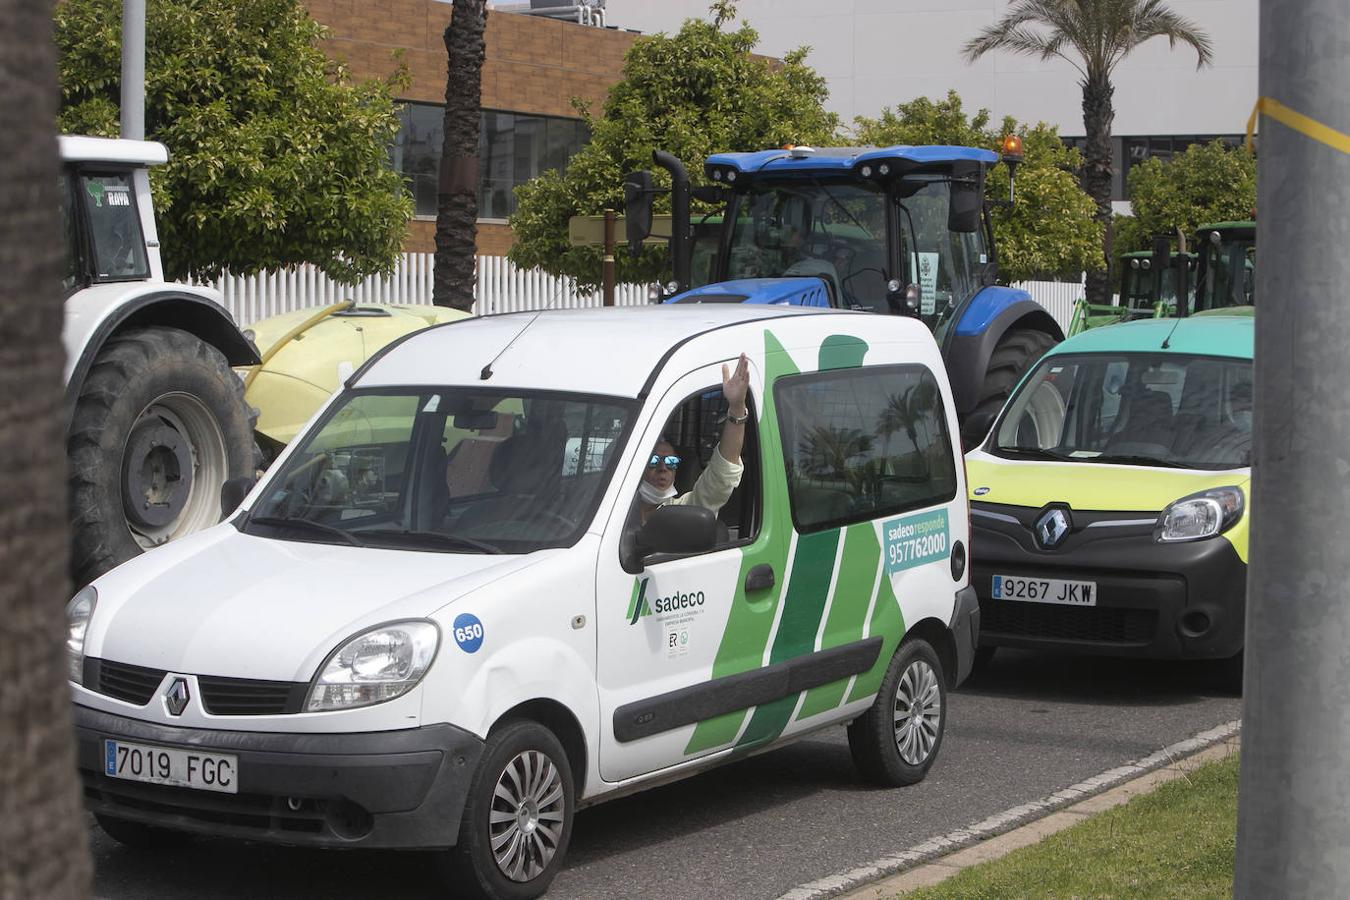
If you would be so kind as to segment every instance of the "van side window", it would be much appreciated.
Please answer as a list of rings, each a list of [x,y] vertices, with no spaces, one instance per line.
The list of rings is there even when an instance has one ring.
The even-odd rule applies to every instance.
[[[680,461],[675,473],[674,488],[679,496],[693,490],[700,478],[712,463],[713,454],[719,442],[727,407],[720,384],[692,394],[678,405],[667,420],[662,436],[673,448]],[[740,482],[717,513],[719,521],[727,529],[717,544],[721,547],[754,539],[759,530],[761,481],[756,421],[752,396],[749,400],[750,418],[745,426],[745,438],[741,456],[743,470]]]
[[[782,437],[793,518],[798,530],[805,532],[862,521],[948,501],[955,497],[957,484],[952,444],[937,379],[922,365],[897,365],[806,374],[778,379],[774,387]]]

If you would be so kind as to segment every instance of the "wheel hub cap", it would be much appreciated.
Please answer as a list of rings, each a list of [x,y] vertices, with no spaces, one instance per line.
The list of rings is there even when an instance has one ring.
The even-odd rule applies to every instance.
[[[173,522],[183,510],[191,493],[193,468],[190,444],[178,431],[156,418],[146,418],[134,428],[128,441],[124,460],[124,506],[127,517],[133,525],[158,528]]]
[[[501,872],[513,881],[526,882],[535,878],[552,862],[559,848],[566,810],[561,774],[550,758],[540,751],[528,750],[518,754],[506,765],[495,785],[488,824],[492,853]]]
[[[909,765],[923,765],[933,753],[940,731],[942,716],[942,700],[936,673],[928,663],[920,659],[913,662],[906,668],[897,685],[894,712],[894,726],[896,745],[902,759]]]

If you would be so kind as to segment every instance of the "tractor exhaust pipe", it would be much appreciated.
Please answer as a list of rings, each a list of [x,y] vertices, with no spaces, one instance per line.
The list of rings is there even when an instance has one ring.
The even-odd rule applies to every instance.
[[[687,171],[679,159],[666,151],[654,150],[653,155],[654,163],[670,173],[672,181],[672,225],[670,246],[675,293],[681,293],[689,289],[691,280],[691,261],[689,251],[690,229],[690,187]]]

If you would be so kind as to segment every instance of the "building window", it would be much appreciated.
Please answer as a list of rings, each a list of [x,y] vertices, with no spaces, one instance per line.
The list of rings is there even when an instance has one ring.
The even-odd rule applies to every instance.
[[[1165,162],[1182,153],[1193,144],[1206,144],[1218,139],[1231,148],[1239,146],[1244,142],[1244,135],[1164,135],[1160,136],[1112,136],[1113,171],[1112,188],[1112,199],[1118,201],[1128,200],[1128,176],[1131,168],[1149,158],[1156,158]],[[1068,146],[1076,148],[1081,152],[1086,152],[1086,138],[1068,137],[1063,139]]]
[[[562,170],[570,159],[589,139],[589,131],[582,120],[485,110],[480,113],[478,214],[483,219],[504,219],[515,210],[514,188],[550,169]],[[394,168],[401,173],[414,200],[416,215],[434,217],[437,212],[437,187],[442,141],[443,106],[437,104],[405,103],[400,114],[400,129],[392,154]]]

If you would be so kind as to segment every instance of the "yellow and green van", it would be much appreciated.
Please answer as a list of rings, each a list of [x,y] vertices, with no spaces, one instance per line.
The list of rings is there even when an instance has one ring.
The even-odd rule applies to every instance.
[[[984,443],[967,455],[972,516],[972,580],[981,606],[980,654],[985,660],[999,645],[1138,657],[1230,660],[1230,673],[1240,677],[1250,512],[1253,318],[1209,316],[1200,318],[1140,321],[1085,332],[1051,349],[1018,385]]]

